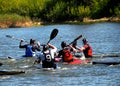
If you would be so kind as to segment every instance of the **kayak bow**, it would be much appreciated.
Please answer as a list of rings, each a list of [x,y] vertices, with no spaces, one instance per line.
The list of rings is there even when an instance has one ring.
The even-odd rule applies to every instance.
[[[24,71],[0,71],[0,75],[13,75],[25,73]]]

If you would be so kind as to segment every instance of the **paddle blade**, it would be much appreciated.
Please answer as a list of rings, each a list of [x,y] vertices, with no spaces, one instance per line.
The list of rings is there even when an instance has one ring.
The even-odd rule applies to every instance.
[[[54,39],[58,33],[58,29],[54,29],[51,33],[50,38],[50,40]]]
[[[53,29],[53,31],[51,33],[50,38],[47,44],[53,39],[57,36],[58,32],[58,29]]]
[[[10,35],[6,35],[6,37],[10,38],[14,38],[14,37]]]

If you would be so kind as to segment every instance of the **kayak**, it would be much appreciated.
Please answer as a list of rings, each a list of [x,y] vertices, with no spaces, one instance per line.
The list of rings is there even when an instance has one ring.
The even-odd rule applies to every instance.
[[[6,58],[11,59],[22,59],[26,57],[21,56],[17,57],[9,56]]]
[[[24,71],[0,71],[0,75],[13,75],[25,73]]]
[[[111,65],[115,65],[120,64],[120,59],[116,58],[106,58],[102,59],[100,60],[101,59],[97,60],[93,60],[92,63],[93,64],[100,64]]]
[[[79,64],[86,64],[90,62],[89,60],[83,60],[75,58],[74,57],[73,61],[69,62],[63,62],[65,64],[70,64],[74,65]],[[62,62],[62,60],[61,58],[55,58],[55,62]]]
[[[39,69],[42,69],[44,71],[53,71],[61,69],[61,68],[60,66],[59,68],[57,63],[57,67],[56,69],[52,68],[42,68],[42,64],[38,64],[33,66]]]
[[[92,64],[100,64],[111,65],[115,65],[120,64],[120,61],[92,61]]]
[[[31,57],[20,56],[12,57],[14,56],[9,56],[6,58],[11,59],[20,59],[29,58]]]
[[[68,64],[73,64],[71,65],[79,64],[83,64],[88,63],[84,60],[77,59],[73,58],[75,59],[71,62],[68,62]]]
[[[74,58],[72,62],[68,62],[68,64],[76,65],[79,64],[86,64],[90,62],[89,60],[83,60],[75,58]]]

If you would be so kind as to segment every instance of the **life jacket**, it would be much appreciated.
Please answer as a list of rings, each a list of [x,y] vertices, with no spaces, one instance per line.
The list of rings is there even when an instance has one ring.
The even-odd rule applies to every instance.
[[[35,52],[33,52],[32,47],[31,45],[28,45],[26,49],[25,56],[27,57],[31,57],[35,55]]]
[[[46,52],[43,53],[45,57],[45,61],[47,62],[51,62],[53,60],[51,54],[50,53],[50,49],[49,52],[45,53]]]
[[[87,48],[86,46],[84,51],[83,49],[83,52],[86,58],[88,57],[92,57],[92,50],[91,46],[87,44]]]
[[[68,62],[73,61],[73,56],[70,51],[69,49],[63,49],[63,60],[64,62]]]
[[[49,52],[45,53],[47,52],[43,52],[45,58],[46,59],[42,61],[42,67],[45,68],[55,68],[54,59],[53,61],[52,57],[50,53],[50,49]]]

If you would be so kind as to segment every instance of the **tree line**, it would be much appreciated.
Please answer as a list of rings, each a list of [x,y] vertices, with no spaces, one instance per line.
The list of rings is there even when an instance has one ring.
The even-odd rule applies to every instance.
[[[118,0],[0,0],[0,15],[9,14],[15,14],[20,16],[29,17],[31,19],[36,19],[42,21],[55,22],[59,22],[72,20],[83,21],[83,18],[90,18],[95,19],[104,17],[108,17],[115,16],[120,17],[120,1]]]

